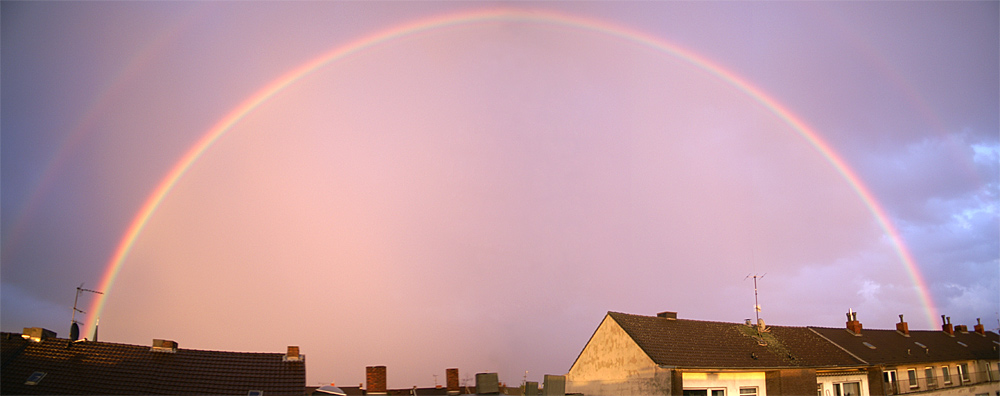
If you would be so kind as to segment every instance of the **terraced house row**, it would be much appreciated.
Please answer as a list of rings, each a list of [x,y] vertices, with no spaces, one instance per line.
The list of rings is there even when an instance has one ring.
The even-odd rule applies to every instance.
[[[998,368],[1000,341],[996,333],[986,331],[980,322],[971,331],[964,325],[953,326],[945,316],[940,330],[910,330],[901,314],[895,330],[863,329],[856,312],[849,312],[845,328],[766,326],[762,323],[733,323],[678,319],[676,312],[663,312],[653,317],[609,311],[566,375],[566,392],[588,395],[663,395],[748,396],[785,395],[858,396],[921,393],[939,395],[1000,395]]]
[[[547,375],[544,386],[533,381],[511,389],[500,384],[495,373],[477,373],[475,389],[458,386],[458,369],[447,369],[448,387],[391,390],[387,388],[385,366],[366,367],[367,387],[305,387],[305,358],[296,346],[289,346],[286,353],[252,353],[180,349],[174,340],[156,340],[146,346],[57,338],[55,333],[41,328],[25,328],[23,334],[3,333],[0,337],[0,394],[116,394],[283,395],[326,394],[452,394],[629,395],[754,396],[801,395],[856,396],[911,394],[1000,396],[1000,336],[977,323],[971,331],[965,325],[952,325],[945,316],[940,330],[911,330],[901,314],[895,329],[863,329],[854,312],[849,312],[845,328],[767,326],[762,322],[734,323],[679,319],[674,311],[652,316],[608,312],[565,375]]]

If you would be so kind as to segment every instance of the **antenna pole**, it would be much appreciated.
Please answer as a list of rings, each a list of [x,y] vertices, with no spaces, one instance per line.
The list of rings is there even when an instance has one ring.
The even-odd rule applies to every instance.
[[[86,312],[77,308],[80,292],[88,292],[103,295],[103,292],[98,291],[89,289],[84,289],[83,287],[84,283],[81,283],[76,289],[76,293],[74,301],[73,309],[71,318],[72,328],[73,328],[71,332],[76,331],[75,327],[78,323],[75,319],[75,315],[78,311],[82,314],[86,314]]]
[[[758,278],[762,279],[766,274],[758,276],[757,274],[748,275],[744,280],[751,278],[753,278],[754,286],[754,292],[755,306],[754,304],[755,312],[755,318],[759,324],[760,320],[759,314],[761,310],[758,300],[758,293],[757,282]]]

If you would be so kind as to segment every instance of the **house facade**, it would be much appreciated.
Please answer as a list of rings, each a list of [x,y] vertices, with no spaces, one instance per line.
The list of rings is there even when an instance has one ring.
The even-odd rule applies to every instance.
[[[566,375],[567,392],[588,395],[680,395],[731,396],[770,395],[871,396],[926,391],[995,395],[1000,389],[996,371],[1000,341],[995,333],[983,331],[981,324],[973,331],[917,331],[904,334],[895,330],[862,330],[855,314],[849,314],[846,328],[836,329],[813,327],[768,326],[763,324],[714,322],[680,319],[671,311],[649,316],[608,312]],[[913,341],[927,347],[920,349]]]

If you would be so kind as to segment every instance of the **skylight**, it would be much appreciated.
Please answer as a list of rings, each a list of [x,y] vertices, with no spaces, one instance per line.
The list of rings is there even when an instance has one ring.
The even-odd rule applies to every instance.
[[[958,344],[964,347],[968,347],[968,345],[960,341],[957,341]]]
[[[872,344],[868,342],[862,342],[864,343],[862,344],[871,349],[876,349],[876,347]]]
[[[38,372],[36,371],[30,375],[25,383],[25,385],[37,385],[42,379],[42,378],[46,376],[46,372]]]
[[[928,348],[925,345],[919,342],[913,342],[917,345],[923,348]]]

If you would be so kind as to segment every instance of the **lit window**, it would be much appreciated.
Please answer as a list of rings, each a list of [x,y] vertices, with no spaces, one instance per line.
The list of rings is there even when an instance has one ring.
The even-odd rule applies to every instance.
[[[952,380],[950,376],[950,370],[948,366],[941,366],[943,381],[944,384],[951,384]]]
[[[740,387],[739,392],[740,396],[757,396],[758,394],[758,388],[756,387]]]
[[[914,369],[908,369],[907,374],[908,372],[909,387],[912,389],[918,388],[919,384],[917,380],[916,370]]]

